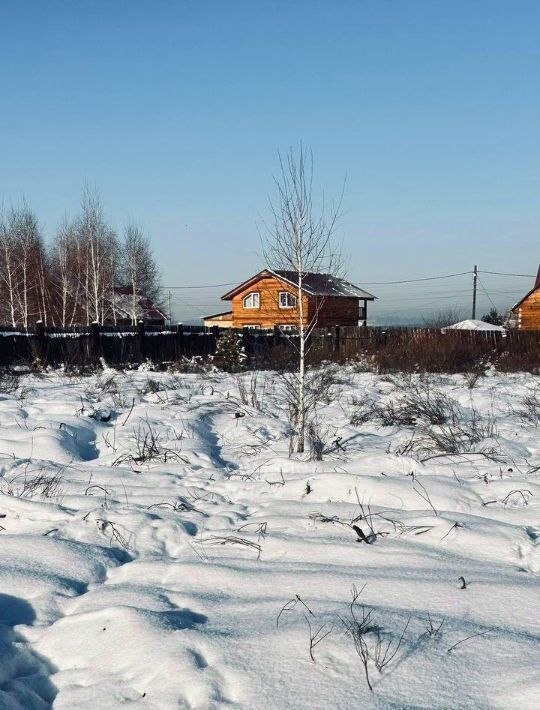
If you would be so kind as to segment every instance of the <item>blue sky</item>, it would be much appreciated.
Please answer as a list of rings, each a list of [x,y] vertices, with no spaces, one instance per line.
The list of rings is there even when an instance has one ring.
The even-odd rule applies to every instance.
[[[261,266],[257,223],[266,216],[277,152],[301,141],[313,147],[317,185],[329,195],[339,194],[345,174],[347,181],[339,234],[344,241],[350,279],[359,283],[404,279],[469,270],[475,262],[486,270],[534,273],[540,260],[540,2],[344,1],[179,1],[38,2],[3,0],[0,4],[0,196],[7,205],[24,196],[39,216],[45,234],[51,236],[63,216],[75,213],[84,183],[98,187],[110,221],[119,229],[131,218],[151,235],[166,285],[211,284],[241,280]],[[381,297],[377,313],[422,313],[446,296],[460,307],[469,301],[470,277],[420,286],[371,287]],[[175,291],[176,316],[187,320],[218,308],[220,290]],[[482,280],[496,305],[506,306],[531,285],[528,280],[485,275]]]

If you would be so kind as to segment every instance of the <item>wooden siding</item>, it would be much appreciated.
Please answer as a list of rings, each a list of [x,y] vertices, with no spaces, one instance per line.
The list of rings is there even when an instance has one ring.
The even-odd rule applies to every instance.
[[[295,326],[298,322],[298,307],[290,308],[279,308],[279,292],[286,291],[296,296],[297,292],[294,286],[290,286],[275,277],[265,276],[232,298],[233,327],[238,328],[248,326],[258,325],[263,329],[271,328],[277,325],[291,324]],[[305,294],[303,298],[304,310],[304,321],[306,326],[317,310],[318,312],[317,325],[324,327],[338,325],[349,326],[358,326],[359,314],[359,302],[357,298],[343,297],[309,297]],[[251,292],[256,292],[260,294],[260,307],[256,309],[244,309],[242,300]]]
[[[540,288],[538,288],[530,294],[514,311],[517,315],[518,320],[517,327],[523,330],[540,330]]]
[[[258,325],[262,328],[271,328],[275,325],[286,324],[296,324],[298,320],[298,307],[283,309],[279,307],[279,292],[286,291],[295,295],[295,287],[288,286],[274,277],[265,277],[235,296],[232,300],[233,324],[235,328],[241,328],[245,326]],[[256,309],[244,309],[242,300],[251,292],[256,292],[260,294],[260,307]],[[309,304],[308,297],[304,296],[303,300],[305,315],[304,319],[307,324]]]

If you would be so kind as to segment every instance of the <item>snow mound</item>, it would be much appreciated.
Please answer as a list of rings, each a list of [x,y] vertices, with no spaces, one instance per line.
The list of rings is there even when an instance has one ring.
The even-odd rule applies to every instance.
[[[443,331],[455,329],[456,330],[470,330],[491,331],[504,332],[505,328],[504,327],[488,323],[481,320],[471,319],[467,319],[446,327],[442,329]]]

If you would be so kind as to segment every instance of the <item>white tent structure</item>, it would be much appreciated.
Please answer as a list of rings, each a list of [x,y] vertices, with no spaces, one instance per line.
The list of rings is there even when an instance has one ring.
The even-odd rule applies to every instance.
[[[467,319],[441,329],[443,332],[447,330],[464,330],[487,331],[492,331],[505,332],[505,328],[501,326],[492,324],[479,320]]]

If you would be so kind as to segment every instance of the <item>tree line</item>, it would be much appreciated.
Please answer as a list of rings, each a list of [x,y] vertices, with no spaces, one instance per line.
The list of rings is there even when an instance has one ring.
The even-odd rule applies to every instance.
[[[86,188],[82,196],[80,212],[74,218],[63,222],[50,243],[46,243],[35,215],[25,202],[0,213],[0,323],[26,329],[41,320],[45,326],[67,327],[75,325],[114,323],[127,315],[134,325],[140,317],[140,297],[156,302],[159,291],[159,272],[149,240],[140,228],[132,223],[126,225],[121,236],[107,223],[99,196]]]

